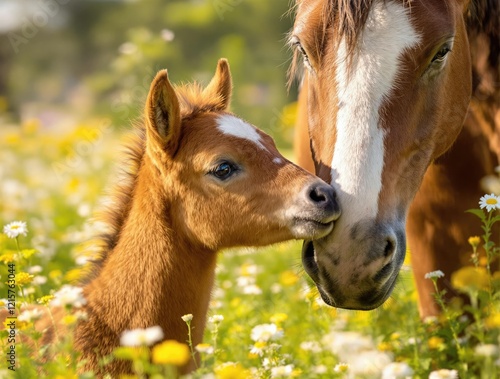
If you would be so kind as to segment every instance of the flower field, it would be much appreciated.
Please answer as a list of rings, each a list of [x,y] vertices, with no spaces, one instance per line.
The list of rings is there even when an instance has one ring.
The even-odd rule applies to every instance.
[[[453,302],[445,305],[439,293],[436,300],[444,307],[442,317],[419,320],[417,298],[408,257],[393,295],[381,308],[370,312],[336,310],[324,304],[301,267],[299,242],[291,242],[257,250],[247,249],[221,252],[204,344],[189,347],[190,315],[183,317],[186,324],[186,344],[170,341],[158,344],[151,350],[145,347],[162,339],[162,331],[157,328],[129,331],[122,336],[122,346],[115,352],[114,357],[132,360],[137,377],[168,378],[197,351],[201,356],[201,365],[191,378],[384,378],[473,378],[488,379],[500,377],[500,275],[490,272],[490,263],[498,257],[497,241],[489,233],[492,224],[499,220],[499,200],[495,195],[481,198],[482,209],[473,210],[485,229],[485,236],[471,236],[471,264],[449,279],[457,289],[471,296],[471,306]],[[104,191],[116,178],[114,159],[120,150],[122,135],[107,120],[96,120],[65,130],[42,130],[37,120],[3,129],[0,133],[0,224],[4,230],[0,235],[0,297],[3,308],[17,315],[15,332],[11,332],[8,318],[2,328],[2,361],[0,378],[93,378],[93,373],[77,375],[76,353],[72,348],[72,333],[57,336],[56,356],[47,362],[42,358],[47,347],[40,343],[42,335],[33,329],[33,323],[57,305],[68,309],[64,321],[70,330],[85,314],[78,310],[86,303],[77,284],[84,274],[86,265],[96,250],[86,242],[103,226],[89,221],[103,199]],[[443,279],[439,271],[426,276],[435,283]],[[21,342],[24,335],[35,341],[34,345]],[[38,304],[36,310],[27,310],[28,304]],[[15,355],[11,352],[12,336],[15,341]],[[477,253],[482,245],[487,253]]]

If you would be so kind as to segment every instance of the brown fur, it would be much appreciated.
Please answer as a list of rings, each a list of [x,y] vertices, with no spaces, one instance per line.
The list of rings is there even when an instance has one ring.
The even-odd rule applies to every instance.
[[[453,7],[463,7],[465,16],[455,19],[458,26],[466,20],[472,67],[472,99],[463,129],[454,145],[450,148],[462,124],[462,103],[468,101],[466,96],[456,99],[451,106],[442,106],[439,126],[444,132],[433,139],[440,142],[431,156],[425,156],[426,150],[415,156],[416,160],[403,170],[397,150],[390,149],[393,160],[385,163],[384,169],[386,186],[399,176],[405,178],[408,171],[412,173],[403,188],[394,184],[381,194],[379,202],[381,208],[406,196],[410,200],[423,180],[409,213],[407,226],[408,238],[412,252],[412,262],[420,299],[420,308],[422,316],[438,313],[432,294],[432,283],[424,278],[425,273],[439,269],[445,272],[444,286],[452,293],[449,283],[451,273],[468,262],[470,250],[467,240],[468,236],[481,234],[479,223],[473,216],[463,213],[466,209],[477,208],[477,201],[484,192],[479,185],[479,179],[486,174],[491,174],[500,157],[499,64],[500,6],[496,0],[450,1],[430,2],[423,7],[416,1],[406,3],[411,7],[412,16],[419,20],[418,13],[429,6],[436,10],[432,14],[445,14]],[[301,91],[310,93],[299,98],[299,114],[309,113],[309,118],[299,118],[296,145],[300,164],[308,168],[314,160],[317,174],[325,180],[329,180],[329,165],[335,140],[336,107],[327,103],[326,94],[335,93],[334,47],[343,34],[353,52],[371,5],[361,1],[348,2],[329,0],[299,0],[296,23],[308,26],[301,33],[300,38],[315,68],[314,76],[318,88],[305,84]],[[416,105],[414,100],[410,103],[384,104],[381,114],[391,116],[388,122],[410,125],[412,120],[406,118],[404,109],[411,109]],[[456,63],[452,77],[465,80],[451,80],[445,87],[448,94],[462,93],[459,86],[464,83],[468,73],[458,74],[466,63]],[[433,24],[432,19],[424,14],[418,27],[425,25],[428,35],[438,35],[446,17]],[[469,50],[463,33],[458,31],[453,54],[464,56],[463,52]],[[421,57],[415,56],[405,58],[404,67],[413,67]],[[405,84],[401,83],[393,97],[403,102]],[[318,50],[314,40],[325,40],[326,35],[333,43],[332,47],[327,44]],[[305,129],[314,124],[311,141],[303,139]],[[301,5],[306,3],[309,7],[307,16],[299,14]],[[422,180],[422,175],[430,158],[435,160]],[[394,146],[404,146],[404,135]],[[346,27],[334,26],[343,20]],[[304,83],[312,76],[306,72]],[[329,10],[329,14],[320,14],[324,9]],[[291,76],[296,69],[292,64]],[[435,122],[429,118],[427,124]]]
[[[162,328],[165,338],[187,342],[187,328],[181,316],[192,313],[192,337],[194,346],[202,341],[205,323],[214,277],[217,250],[238,246],[260,246],[295,238],[317,238],[329,233],[339,212],[330,186],[282,157],[269,136],[258,130],[262,147],[251,141],[223,133],[216,125],[220,116],[231,116],[228,110],[232,86],[228,63],[220,59],[214,80],[204,90],[194,85],[177,88],[172,87],[165,71],[159,72],[153,82],[146,102],[144,126],[132,138],[128,146],[128,181],[116,185],[112,204],[101,216],[110,226],[110,231],[101,237],[101,259],[95,262],[91,275],[84,283],[84,295],[88,303],[83,307],[89,318],[77,324],[74,337],[75,348],[81,355],[82,371],[91,370],[102,376],[107,373],[114,377],[131,371],[130,362],[115,360],[103,367],[98,366],[100,361],[120,345],[120,337],[125,330],[158,326]],[[216,178],[212,171],[223,160],[231,160],[240,170],[229,179],[223,181]],[[57,336],[51,322],[47,317],[36,323],[37,330],[46,330],[42,342],[49,345]],[[57,328],[63,333],[62,318],[64,311],[54,310]],[[190,361],[181,371],[185,373],[195,368],[195,361]],[[317,191],[321,191],[323,201],[317,201]]]

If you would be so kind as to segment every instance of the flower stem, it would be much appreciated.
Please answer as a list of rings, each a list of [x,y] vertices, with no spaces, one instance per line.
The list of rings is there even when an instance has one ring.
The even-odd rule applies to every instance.
[[[189,320],[187,321],[185,321],[187,325],[188,329],[188,343],[192,359],[194,362],[196,368],[198,368],[198,364],[196,358],[196,353],[193,344],[192,340],[191,321]]]

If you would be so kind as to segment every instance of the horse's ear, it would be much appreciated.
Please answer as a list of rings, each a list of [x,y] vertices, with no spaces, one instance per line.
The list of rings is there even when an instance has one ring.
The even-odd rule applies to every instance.
[[[232,80],[229,66],[228,61],[224,58],[219,59],[215,75],[210,82],[203,92],[207,96],[220,99],[216,109],[221,111],[225,110],[229,107],[231,98],[232,88]]]
[[[161,70],[155,77],[151,85],[146,104],[145,113],[147,128],[147,134],[148,146],[155,151],[162,150],[174,155],[176,151],[179,143],[181,123],[180,110],[178,98],[175,91],[168,78],[167,70]]]

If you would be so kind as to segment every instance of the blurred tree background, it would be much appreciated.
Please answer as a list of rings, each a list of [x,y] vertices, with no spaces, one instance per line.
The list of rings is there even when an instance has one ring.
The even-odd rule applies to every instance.
[[[114,125],[128,127],[141,113],[150,82],[158,70],[167,68],[174,83],[196,80],[206,85],[213,74],[219,57],[229,58],[235,87],[232,109],[237,114],[272,134],[281,147],[290,147],[296,94],[286,90],[286,72],[291,54],[285,45],[286,33],[291,29],[292,17],[287,12],[290,4],[288,0],[55,0],[0,0],[0,123],[5,125],[22,123],[36,118],[44,129],[65,127],[90,117],[102,116],[111,118]]]

